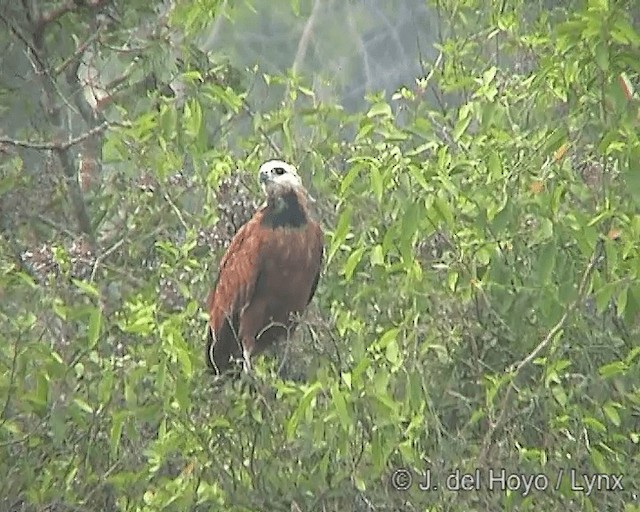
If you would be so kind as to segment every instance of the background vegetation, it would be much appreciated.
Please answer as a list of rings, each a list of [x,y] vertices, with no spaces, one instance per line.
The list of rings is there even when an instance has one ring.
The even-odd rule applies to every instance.
[[[0,157],[0,511],[331,511],[640,510],[640,409],[640,140],[640,12],[634,0],[544,2],[443,0],[397,6],[392,2],[280,1],[267,8],[255,2],[56,1],[1,3]],[[255,175],[260,162],[277,155],[295,163],[318,201],[316,211],[326,230],[327,268],[303,327],[290,342],[257,363],[255,390],[234,382],[216,382],[204,368],[205,303],[223,247],[260,201]],[[478,490],[454,493],[443,489],[447,472],[476,470],[548,476],[548,490],[489,489],[486,478]],[[571,486],[570,469],[579,474],[623,474],[624,491],[583,493]],[[409,58],[415,67],[403,84],[389,63]],[[428,467],[441,488],[424,492],[417,485]],[[410,55],[408,31],[411,24],[420,34]],[[389,27],[396,40],[375,39]]]

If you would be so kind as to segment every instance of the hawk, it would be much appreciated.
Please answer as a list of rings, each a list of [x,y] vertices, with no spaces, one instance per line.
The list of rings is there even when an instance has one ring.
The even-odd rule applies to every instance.
[[[323,232],[319,224],[311,218],[308,208],[310,198],[294,166],[279,160],[270,160],[259,168],[259,180],[267,200],[256,212],[251,219],[238,230],[221,260],[217,280],[208,300],[209,318],[206,355],[209,366],[219,375],[229,369],[233,359],[242,354],[245,370],[251,369],[251,358],[294,330],[296,323],[294,316],[303,312],[313,297],[317,287],[323,260],[324,246]]]

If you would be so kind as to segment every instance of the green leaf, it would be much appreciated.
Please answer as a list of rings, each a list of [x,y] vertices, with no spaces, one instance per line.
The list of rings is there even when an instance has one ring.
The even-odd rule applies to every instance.
[[[457,142],[464,133],[468,128],[472,119],[469,111],[465,116],[460,118],[455,125],[453,131],[452,136],[453,134],[453,140]]]
[[[605,433],[607,429],[605,425],[601,422],[595,418],[590,416],[587,416],[582,419],[583,424],[589,427],[593,430],[601,433]]]
[[[495,151],[490,151],[487,166],[492,179],[498,179],[502,178],[503,173],[503,169],[501,160],[499,154]]]
[[[619,293],[617,298],[615,302],[617,310],[616,313],[618,317],[623,318],[625,317],[625,313],[627,305],[629,294],[629,287],[625,285]]]
[[[348,233],[351,222],[352,209],[347,205],[344,210],[339,216],[336,228],[333,235],[327,258],[327,265],[330,264],[340,246],[345,240]]]
[[[55,407],[52,412],[49,424],[52,430],[53,438],[54,443],[58,446],[62,446],[68,434],[68,429],[66,421],[66,417],[64,409],[61,407]]]
[[[456,271],[449,271],[447,275],[447,284],[449,289],[453,292],[457,291],[456,290],[459,277],[459,273]]]
[[[286,427],[286,435],[288,440],[292,440],[295,436],[300,421],[306,414],[312,402],[317,395],[321,388],[320,384],[317,382],[312,385],[305,392],[296,409],[288,421]]]
[[[204,95],[212,99],[217,103],[220,103],[230,110],[236,113],[240,110],[243,104],[243,100],[231,87],[214,84],[207,84]]]
[[[352,372],[352,382],[355,388],[362,386],[363,380],[363,375],[371,365],[371,359],[368,357],[362,357]]]
[[[372,133],[375,128],[375,125],[373,121],[368,120],[364,121],[361,124],[355,139],[357,143],[358,142],[365,138]]]
[[[164,106],[161,112],[160,117],[160,125],[162,129],[162,132],[165,138],[170,139],[175,136],[177,123],[177,114],[176,109],[171,106]]]
[[[387,118],[392,118],[392,110],[389,104],[385,102],[378,102],[373,104],[369,110],[366,115],[368,118],[377,117],[381,116]]]
[[[611,422],[618,428],[621,424],[621,419],[616,407],[617,406],[613,402],[609,402],[603,406],[603,412]]]
[[[599,450],[592,446],[590,452],[591,460],[597,472],[606,473],[610,473],[609,468],[604,457]]]
[[[512,204],[511,200],[508,197],[504,206],[493,218],[491,222],[491,226],[492,230],[495,234],[500,234],[503,230],[509,226],[509,222],[514,218]]]
[[[636,205],[640,205],[640,167],[630,166],[623,174],[625,182],[628,188],[630,194]]]
[[[111,425],[109,441],[110,449],[110,455],[112,459],[117,458],[118,454],[118,450],[123,429],[124,422],[128,415],[128,411],[116,411],[113,415]]]
[[[73,401],[81,410],[89,414],[93,414],[94,413],[94,409],[84,400],[80,398],[76,397]]]
[[[623,361],[617,361],[610,363],[606,364],[600,367],[598,371],[601,377],[605,378],[609,378],[613,377],[617,375],[625,374],[627,372],[628,368],[627,364]]]
[[[352,166],[348,172],[342,177],[340,184],[340,190],[339,195],[342,197],[346,191],[350,188],[351,185],[358,176],[361,169],[363,165],[357,164]]]
[[[15,176],[8,176],[0,178],[0,197],[6,193],[14,188],[17,180],[16,180]]]
[[[343,268],[344,275],[347,281],[350,281],[356,268],[358,264],[361,260],[364,252],[364,248],[360,247],[351,253],[346,262]]]
[[[385,352],[385,357],[392,365],[396,365],[400,360],[399,353],[398,342],[394,339],[387,344]]]
[[[608,307],[617,287],[617,283],[606,283],[595,291],[596,306],[599,313],[604,312]]]
[[[35,401],[40,405],[47,405],[49,398],[49,380],[47,376],[43,373],[38,373],[36,379],[36,390],[34,396],[37,400]]]
[[[629,352],[625,358],[625,363],[628,365],[633,364],[635,359],[640,355],[640,346],[637,346],[632,349]]]
[[[100,295],[98,291],[92,284],[73,278],[72,279],[73,284],[87,295],[92,296],[99,299]]]
[[[92,309],[89,319],[87,335],[89,349],[93,349],[95,347],[100,337],[100,333],[102,322],[102,311],[100,307],[96,307]]]
[[[565,127],[560,127],[552,131],[544,145],[541,151],[543,154],[552,157],[556,150],[558,150],[567,139],[567,131]]]
[[[538,284],[542,285],[549,282],[554,269],[557,250],[557,247],[554,241],[552,241],[545,244],[545,245],[540,252],[536,268],[536,271]]]
[[[376,266],[385,266],[385,260],[383,250],[381,245],[377,244],[372,248],[370,256],[370,261],[371,265]]]
[[[408,171],[414,180],[415,179],[422,188],[427,191],[431,191],[429,186],[423,170],[414,165],[408,165]]]
[[[344,394],[336,385],[332,389],[332,401],[336,409],[337,415],[343,428],[348,432],[350,431],[350,428],[353,422],[348,411],[347,404]]]
[[[184,108],[184,115],[185,131],[192,139],[198,139],[202,129],[202,123],[203,117],[201,105],[195,98],[186,102]]]
[[[494,79],[496,75],[497,71],[497,69],[494,65],[487,70],[483,73],[483,83],[486,85],[490,84]]]
[[[568,398],[563,388],[559,385],[551,386],[551,390],[554,397],[560,406],[564,407],[567,403]]]
[[[597,44],[594,51],[595,55],[595,61],[598,66],[602,71],[607,72],[609,68],[609,46],[604,42],[600,42],[602,43]]]
[[[354,484],[355,487],[359,492],[364,493],[366,490],[366,484],[363,478],[361,477],[356,473],[353,474]]]
[[[634,29],[634,28],[628,20],[622,17],[618,17],[615,22],[611,30],[611,36],[618,42],[625,45],[629,44],[636,48],[640,46],[640,33]]]
[[[446,226],[450,228],[454,226],[454,222],[453,215],[449,204],[442,198],[437,195],[434,199],[433,207],[440,218],[444,221]]]
[[[411,242],[414,236],[418,231],[418,227],[421,215],[421,206],[416,202],[411,202],[408,206],[403,216],[400,236],[401,242]]]
[[[378,340],[376,344],[379,349],[384,350],[387,346],[390,343],[396,339],[401,329],[395,327],[386,331]]]
[[[113,390],[114,376],[113,372],[110,370],[104,370],[101,375],[101,378],[98,385],[98,399],[100,404],[106,405],[111,399]]]
[[[370,183],[375,196],[378,202],[382,202],[382,198],[384,190],[383,177],[380,170],[377,166],[373,166],[370,170]]]

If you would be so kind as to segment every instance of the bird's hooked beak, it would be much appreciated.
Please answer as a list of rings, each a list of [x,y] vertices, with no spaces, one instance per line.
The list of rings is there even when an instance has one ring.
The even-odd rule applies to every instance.
[[[260,172],[259,175],[259,182],[261,185],[265,185],[271,179],[269,173],[267,172]]]

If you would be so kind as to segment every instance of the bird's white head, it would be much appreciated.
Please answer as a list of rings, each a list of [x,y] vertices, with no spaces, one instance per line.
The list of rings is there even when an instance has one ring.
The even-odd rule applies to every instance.
[[[259,181],[266,195],[271,196],[283,194],[292,190],[304,190],[301,179],[297,172],[296,168],[292,165],[280,160],[270,160],[261,165],[259,172]]]

